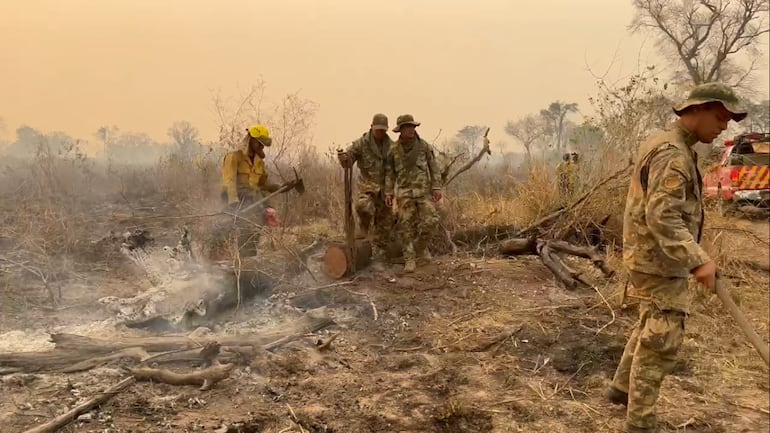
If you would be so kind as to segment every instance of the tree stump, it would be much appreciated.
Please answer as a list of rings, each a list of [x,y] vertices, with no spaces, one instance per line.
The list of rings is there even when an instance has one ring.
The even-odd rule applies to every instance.
[[[327,247],[324,259],[324,272],[331,278],[338,279],[351,274],[354,269],[357,271],[365,268],[371,263],[372,251],[371,243],[367,240],[356,240],[355,257],[352,257],[348,247],[346,243],[340,242],[331,243]]]

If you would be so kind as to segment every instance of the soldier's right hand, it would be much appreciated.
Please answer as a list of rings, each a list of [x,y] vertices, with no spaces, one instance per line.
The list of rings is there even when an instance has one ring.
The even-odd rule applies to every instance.
[[[385,197],[385,202],[387,207],[391,208],[393,205],[393,195],[391,194],[386,194]]]
[[[715,290],[716,279],[717,269],[716,263],[711,259],[710,261],[694,269],[692,272],[693,275],[697,281],[711,291]]]
[[[349,162],[349,157],[347,153],[345,152],[338,152],[338,158],[339,162],[342,167],[347,167]]]

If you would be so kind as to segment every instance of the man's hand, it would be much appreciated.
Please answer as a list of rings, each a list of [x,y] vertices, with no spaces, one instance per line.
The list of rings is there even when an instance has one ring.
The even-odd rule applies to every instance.
[[[350,159],[347,153],[345,152],[338,152],[338,158],[339,162],[342,167],[348,167],[348,166]]]
[[[434,189],[432,192],[432,197],[434,202],[438,202],[441,200],[442,196],[442,191],[439,189]]]
[[[711,291],[715,290],[715,285],[717,269],[716,263],[712,260],[694,269],[692,272],[693,275],[697,281]]]
[[[385,197],[385,202],[387,207],[392,208],[393,204],[393,195],[391,194],[386,194]]]

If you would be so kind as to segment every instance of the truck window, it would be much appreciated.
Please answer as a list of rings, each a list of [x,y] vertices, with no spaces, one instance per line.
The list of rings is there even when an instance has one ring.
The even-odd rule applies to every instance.
[[[764,142],[759,142],[753,143],[745,142],[737,145],[732,149],[728,159],[728,165],[733,166],[765,166],[770,165],[770,143]]]

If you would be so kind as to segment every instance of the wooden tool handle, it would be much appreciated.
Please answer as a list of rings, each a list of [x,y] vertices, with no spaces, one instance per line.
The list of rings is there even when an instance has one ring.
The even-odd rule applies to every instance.
[[[730,314],[735,320],[749,341],[759,353],[769,368],[770,366],[770,348],[755,331],[751,324],[740,309],[734,302],[729,292],[724,286],[718,277],[716,280],[716,293]]]

